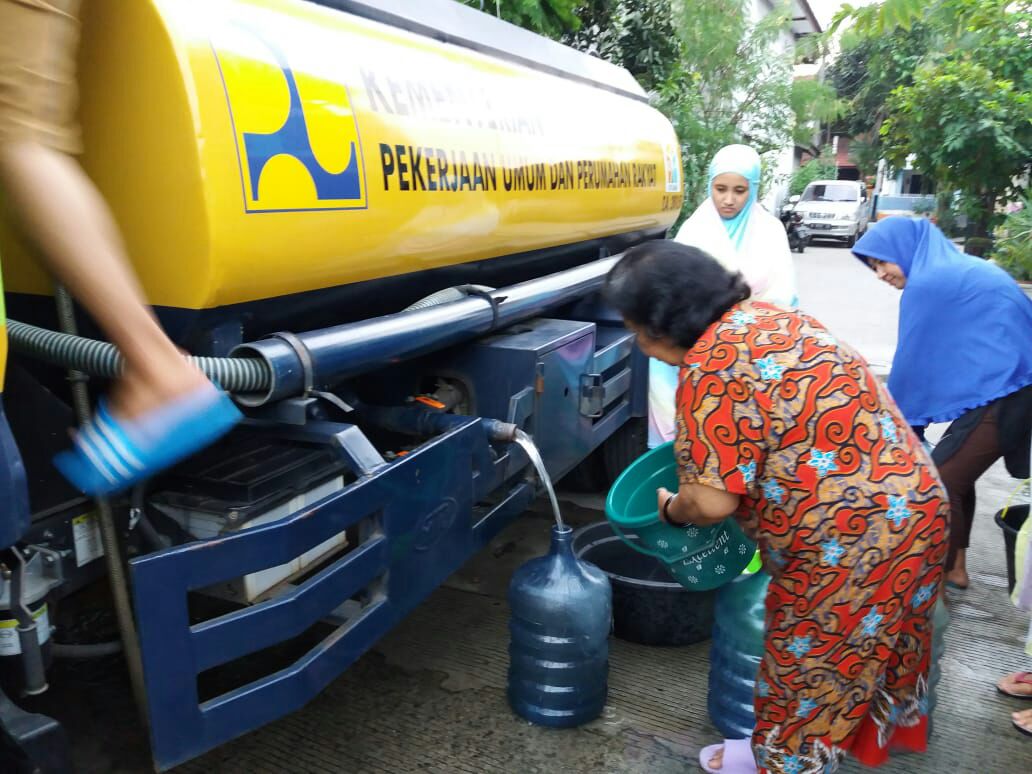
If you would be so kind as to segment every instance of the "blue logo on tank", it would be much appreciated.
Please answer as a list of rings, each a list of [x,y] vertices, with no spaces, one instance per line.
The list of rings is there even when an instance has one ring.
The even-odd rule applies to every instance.
[[[298,75],[282,47],[254,29],[235,26],[229,33],[238,41],[243,35],[250,39],[245,53],[237,53],[239,46],[216,47],[215,52],[226,93],[237,142],[247,212],[272,212],[363,208],[367,205],[359,134],[346,87],[337,83],[327,83],[324,76],[312,77],[313,88],[320,90],[318,96],[306,99]],[[342,169],[332,170],[318,157],[317,148],[326,149],[347,160]],[[259,131],[253,125],[269,126],[270,116],[277,117],[286,114],[275,129]],[[286,97],[286,105],[276,99],[281,95]],[[256,53],[255,42],[265,51]]]

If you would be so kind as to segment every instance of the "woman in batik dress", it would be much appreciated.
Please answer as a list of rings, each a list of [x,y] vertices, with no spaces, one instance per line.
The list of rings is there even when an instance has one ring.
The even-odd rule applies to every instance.
[[[757,543],[771,580],[767,600],[765,651],[756,681],[756,726],[751,740],[733,740],[704,749],[699,760],[705,770],[741,774],[759,771],[781,774],[823,774],[834,771],[847,752],[869,766],[885,762],[891,749],[925,750],[927,737],[927,680],[931,648],[931,612],[937,599],[947,545],[947,507],[943,488],[924,449],[883,387],[856,352],[833,338],[814,318],[749,299],[748,285],[700,250],[670,242],[654,242],[630,249],[607,277],[606,292],[647,355],[681,366],[676,451],[681,476],[678,493],[658,490],[658,507],[669,524],[708,526],[733,516]]]

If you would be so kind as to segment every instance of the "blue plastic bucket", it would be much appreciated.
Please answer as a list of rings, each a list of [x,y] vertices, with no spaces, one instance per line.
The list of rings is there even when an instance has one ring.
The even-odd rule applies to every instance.
[[[732,517],[712,527],[673,527],[663,522],[658,515],[656,491],[660,486],[676,492],[679,484],[672,442],[658,446],[639,458],[622,473],[609,491],[606,502],[606,515],[616,534],[635,550],[660,560],[673,577],[686,588],[699,591],[718,587],[736,578],[753,560],[756,554],[756,545],[745,536]]]

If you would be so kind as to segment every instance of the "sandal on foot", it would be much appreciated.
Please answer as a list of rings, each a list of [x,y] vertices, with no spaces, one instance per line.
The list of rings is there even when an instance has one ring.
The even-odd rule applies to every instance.
[[[229,431],[242,416],[228,395],[211,384],[207,384],[172,402],[133,419],[115,419],[102,398],[93,419],[76,433],[73,448],[57,455],[53,463],[69,481],[86,494],[101,495],[120,492],[154,475],[207,446]]]
[[[699,756],[699,762],[702,769],[709,774],[757,774],[758,770],[755,762],[750,739],[739,739],[729,740],[725,739],[723,743],[714,744],[703,748]],[[723,747],[723,761],[720,768],[711,768],[709,762],[712,758]]]
[[[1018,731],[1027,736],[1032,737],[1032,730],[1026,725],[1020,723],[1012,718],[1012,724]],[[1027,710],[1017,714],[1032,714],[1032,711]],[[1025,723],[1032,722],[1032,717],[1031,719]]]
[[[1028,693],[1017,693],[1009,691],[1001,687],[1000,683],[1008,678],[1012,678],[1013,682],[1023,685],[1028,685],[1032,689],[1032,673],[1028,672],[1016,672],[1001,679],[996,686],[998,692],[1009,697],[1024,700],[1032,700],[1032,690]]]

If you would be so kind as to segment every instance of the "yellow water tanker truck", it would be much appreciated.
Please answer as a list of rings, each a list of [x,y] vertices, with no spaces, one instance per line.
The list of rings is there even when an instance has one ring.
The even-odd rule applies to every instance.
[[[136,272],[166,331],[240,404],[247,418],[228,438],[133,491],[104,503],[89,502],[65,483],[50,463],[76,422],[74,390],[101,394],[120,367],[119,355],[55,286],[9,216],[0,227],[9,344],[0,448],[6,473],[0,487],[10,506],[0,522],[4,569],[0,616],[18,632],[17,646],[0,651],[0,676],[8,696],[45,691],[50,658],[124,651],[138,703],[148,722],[155,767],[167,769],[304,705],[533,501],[538,485],[516,436],[533,438],[553,479],[596,466],[618,471],[642,446],[647,371],[631,335],[596,297],[604,276],[622,249],[666,234],[682,208],[681,161],[675,132],[628,72],[448,0],[89,0],[83,7],[79,78],[85,167],[114,211]],[[206,677],[316,629],[324,633],[296,661],[228,690],[210,689]],[[118,627],[101,646],[77,636],[105,584],[111,584]],[[61,733],[60,719],[35,715],[34,740]]]

